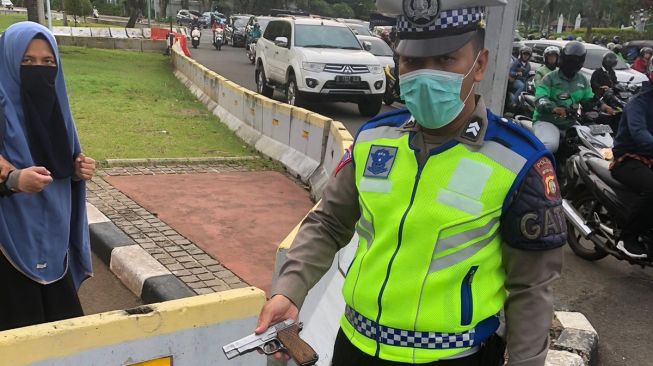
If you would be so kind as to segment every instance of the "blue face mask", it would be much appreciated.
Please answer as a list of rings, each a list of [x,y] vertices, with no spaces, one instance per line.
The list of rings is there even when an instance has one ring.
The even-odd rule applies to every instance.
[[[407,73],[400,76],[400,84],[401,96],[416,122],[427,129],[438,129],[450,123],[459,115],[472,92],[472,87],[463,101],[460,96],[463,80],[472,72],[473,66],[466,75],[431,69],[423,69]],[[480,54],[478,53],[474,65]]]

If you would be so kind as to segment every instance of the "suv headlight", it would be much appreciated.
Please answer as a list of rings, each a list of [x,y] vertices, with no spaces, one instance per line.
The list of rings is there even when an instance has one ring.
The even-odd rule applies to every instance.
[[[314,72],[318,72],[318,73],[323,71],[325,67],[325,64],[323,63],[306,62],[302,62],[302,68],[305,70]]]
[[[382,73],[383,69],[381,65],[368,65],[368,70],[373,74],[378,74]]]

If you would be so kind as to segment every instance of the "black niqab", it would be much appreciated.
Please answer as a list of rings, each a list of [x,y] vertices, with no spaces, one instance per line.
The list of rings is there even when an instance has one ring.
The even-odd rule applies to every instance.
[[[49,170],[53,178],[65,178],[73,175],[73,158],[64,119],[58,102],[55,87],[55,81],[58,68],[49,66],[35,66],[23,65],[20,70],[21,86],[21,93],[26,129],[30,151],[35,165],[44,167]]]

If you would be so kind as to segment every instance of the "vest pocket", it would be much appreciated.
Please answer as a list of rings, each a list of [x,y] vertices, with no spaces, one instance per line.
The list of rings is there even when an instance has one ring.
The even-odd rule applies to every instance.
[[[473,317],[473,306],[472,283],[474,275],[478,268],[478,266],[473,266],[467,273],[463,280],[461,287],[461,325],[465,326],[470,325]]]

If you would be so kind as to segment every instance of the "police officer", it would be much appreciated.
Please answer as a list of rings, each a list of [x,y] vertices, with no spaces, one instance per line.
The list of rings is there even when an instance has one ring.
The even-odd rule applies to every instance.
[[[463,10],[458,0],[379,0],[377,5],[383,14],[399,15],[397,52],[400,56],[401,92],[407,108],[384,114],[365,124],[335,171],[317,208],[305,218],[280,273],[272,296],[261,311],[256,332],[263,332],[270,324],[297,317],[308,291],[330,267],[335,254],[358,233],[358,250],[344,281],[343,294],[346,305],[333,351],[333,366],[362,366],[419,364],[489,366],[503,364],[503,342],[496,334],[501,309],[505,309],[505,338],[511,366],[543,366],[548,348],[548,335],[553,313],[551,284],[559,277],[566,234],[560,195],[551,155],[533,135],[487,110],[483,98],[475,93],[475,84],[484,78],[490,54],[484,46],[484,6],[505,5],[505,0],[467,1]]]

